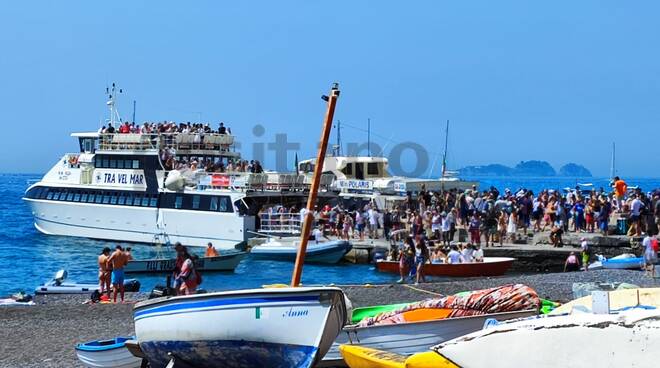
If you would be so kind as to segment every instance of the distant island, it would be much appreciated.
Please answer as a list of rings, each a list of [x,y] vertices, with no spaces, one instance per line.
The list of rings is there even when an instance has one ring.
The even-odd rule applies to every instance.
[[[558,176],[577,177],[592,177],[591,172],[584,166],[574,163],[570,163],[563,165],[557,172],[547,161],[531,160],[529,161],[522,161],[514,167],[510,167],[499,164],[493,164],[473,166],[468,166],[458,169],[459,175],[464,176],[523,176],[546,177]]]

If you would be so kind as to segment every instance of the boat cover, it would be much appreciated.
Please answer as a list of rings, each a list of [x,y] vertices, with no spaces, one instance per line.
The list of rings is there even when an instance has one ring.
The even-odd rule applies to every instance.
[[[412,311],[426,309],[431,311],[439,309],[448,310],[445,318],[465,317],[469,316],[537,309],[541,306],[541,301],[536,292],[528,286],[521,284],[511,284],[493,288],[430,299],[410,304],[402,308],[365,318],[359,323],[359,327],[412,322],[406,319],[406,315]],[[432,312],[428,315],[437,315]]]

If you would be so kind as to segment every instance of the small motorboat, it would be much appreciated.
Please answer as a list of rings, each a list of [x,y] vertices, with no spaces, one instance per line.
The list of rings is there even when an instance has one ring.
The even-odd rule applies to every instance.
[[[344,295],[341,289],[332,287],[296,287],[288,288],[256,289],[159,298],[138,303],[134,309],[135,331],[140,353],[145,356],[153,368],[164,367],[171,363],[177,367],[178,361],[192,367],[287,367],[308,368],[313,366],[328,350],[346,322],[347,313]]]
[[[246,252],[234,251],[232,252],[227,252],[215,257],[200,257],[194,260],[195,269],[201,271],[218,271],[233,272],[240,262],[244,259],[247,254]],[[171,272],[175,269],[176,258],[155,258],[157,259],[133,260],[126,265],[124,269],[126,273],[164,273]]]
[[[136,357],[126,348],[125,343],[128,340],[133,339],[133,337],[115,337],[117,338],[106,340],[97,340],[79,344],[75,348],[78,359],[87,367],[94,368],[137,368],[141,367],[142,359]]]
[[[608,259],[602,260],[601,263],[602,268],[607,269],[640,269],[645,265],[645,261],[643,257],[638,257],[633,254],[624,254]]]
[[[430,263],[424,265],[424,273],[428,276],[468,277],[491,276],[500,276],[506,273],[511,267],[515,259],[506,257],[485,257],[483,262],[457,263],[453,264],[449,263]],[[376,263],[376,270],[383,272],[399,273],[399,261],[378,260]]]
[[[66,270],[59,270],[52,280],[41,285],[35,288],[35,294],[89,294],[99,289],[99,284],[85,283],[77,283],[72,281],[66,282],[68,274]],[[130,292],[135,292],[139,291],[140,284],[138,280],[134,279],[127,279],[124,281],[125,291]]]
[[[307,263],[320,263],[333,264],[337,263],[343,259],[344,255],[352,249],[352,245],[349,241],[343,240],[331,240],[333,241],[319,242],[318,243],[311,241],[307,246],[305,261]],[[250,254],[253,258],[294,262],[299,245],[299,241],[285,240],[283,239],[277,240],[272,239],[263,244],[252,247]]]

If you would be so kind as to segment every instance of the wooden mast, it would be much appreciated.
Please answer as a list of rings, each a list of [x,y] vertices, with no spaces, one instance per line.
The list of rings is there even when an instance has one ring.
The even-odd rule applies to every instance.
[[[309,237],[313,223],[313,212],[316,201],[326,153],[336,104],[340,92],[337,83],[334,83],[329,96],[322,97],[327,103],[327,109],[323,125],[319,148],[316,161],[305,214],[301,235],[300,246],[297,253],[291,284],[292,287],[297,287],[300,283],[305,256]]]

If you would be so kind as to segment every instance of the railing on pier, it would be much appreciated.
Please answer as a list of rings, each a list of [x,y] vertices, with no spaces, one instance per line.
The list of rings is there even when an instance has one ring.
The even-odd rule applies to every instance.
[[[258,232],[262,233],[277,234],[300,234],[301,228],[300,214],[296,213],[263,213],[259,215],[260,224]]]
[[[161,148],[173,148],[178,153],[188,153],[207,154],[220,152],[230,154],[230,148],[234,143],[234,136],[226,134],[208,133],[103,133],[99,135],[99,150],[135,150],[139,151],[148,150],[153,150]]]

